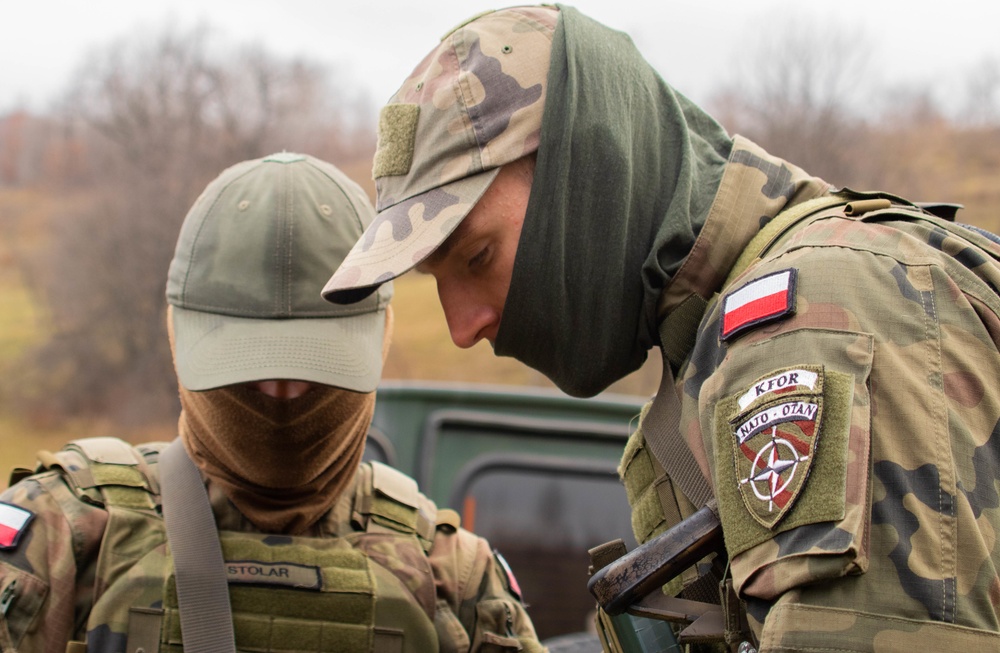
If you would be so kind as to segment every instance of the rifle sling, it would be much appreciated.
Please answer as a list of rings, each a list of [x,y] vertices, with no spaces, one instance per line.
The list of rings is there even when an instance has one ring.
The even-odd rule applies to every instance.
[[[200,473],[177,438],[163,450],[159,457],[163,510],[168,539],[173,557],[184,648],[187,653],[235,653],[236,649],[230,600],[223,556],[217,527]]]

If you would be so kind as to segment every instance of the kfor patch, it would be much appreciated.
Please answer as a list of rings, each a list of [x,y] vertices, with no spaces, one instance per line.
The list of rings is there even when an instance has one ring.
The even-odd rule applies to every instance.
[[[751,328],[777,319],[794,312],[795,304],[795,293],[796,269],[789,268],[756,279],[727,294],[722,301],[721,340],[726,341]]]
[[[9,504],[0,502],[0,549],[11,549],[16,547],[21,537],[26,530],[34,515],[31,511]]]
[[[823,400],[823,371],[821,366],[800,366],[770,373],[756,380],[738,399],[739,413],[730,420],[737,485],[746,508],[756,521],[767,528],[774,528],[793,506],[809,476],[819,439]]]
[[[753,385],[747,392],[740,396],[738,403],[740,410],[744,410],[754,402],[776,395],[791,393],[803,388],[811,391],[815,390],[819,377],[817,372],[804,368],[793,368],[784,370],[758,380]]]

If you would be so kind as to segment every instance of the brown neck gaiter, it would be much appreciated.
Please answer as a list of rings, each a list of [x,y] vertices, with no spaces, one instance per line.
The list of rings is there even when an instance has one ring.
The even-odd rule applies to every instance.
[[[194,462],[214,483],[218,483],[235,506],[263,532],[297,534],[304,532],[328,511],[351,481],[363,454],[366,435],[374,410],[375,392],[361,393],[328,386],[318,386],[296,399],[276,399],[247,386],[231,386],[203,392],[191,392],[180,386],[182,411],[179,422],[179,434]]]

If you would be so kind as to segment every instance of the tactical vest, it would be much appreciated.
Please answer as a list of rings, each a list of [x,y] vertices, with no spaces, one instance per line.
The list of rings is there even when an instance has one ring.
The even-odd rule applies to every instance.
[[[244,651],[369,651],[399,653],[439,650],[434,621],[436,598],[432,571],[427,556],[435,535],[437,511],[431,502],[419,494],[414,480],[378,462],[360,466],[352,504],[350,533],[323,538],[222,531],[220,537],[228,581],[237,649]],[[58,453],[43,457],[43,466],[59,469],[78,498],[107,510],[109,519],[100,549],[93,606],[88,619],[86,644],[75,642],[66,647],[69,653],[183,652],[173,561],[159,504],[158,454],[166,442],[134,447],[113,437],[76,440]],[[454,526],[451,511],[441,511],[442,522]]]

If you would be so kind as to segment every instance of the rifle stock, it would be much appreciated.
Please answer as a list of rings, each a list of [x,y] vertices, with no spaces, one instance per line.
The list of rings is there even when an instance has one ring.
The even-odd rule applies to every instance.
[[[722,527],[713,505],[710,503],[657,537],[636,548],[594,573],[588,583],[588,589],[604,611],[611,615],[621,614],[637,601],[660,587],[710,553],[723,550]]]

